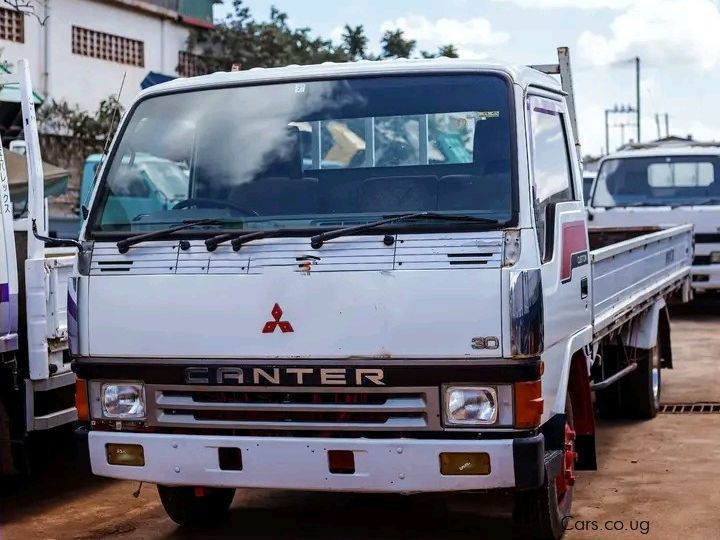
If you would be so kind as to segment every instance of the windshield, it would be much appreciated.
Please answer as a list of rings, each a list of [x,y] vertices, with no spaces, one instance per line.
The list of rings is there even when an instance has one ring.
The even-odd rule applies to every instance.
[[[219,218],[228,229],[294,231],[357,225],[377,220],[389,214],[426,211],[478,216],[505,223],[513,219],[512,186],[511,117],[506,80],[494,75],[462,75],[446,76],[404,76],[315,81],[201,90],[150,97],[137,105],[110,160],[93,203],[89,227],[90,232],[127,233],[152,231],[192,219]],[[419,226],[415,223],[396,222],[393,227]],[[427,227],[444,226],[436,220],[428,220]]]
[[[718,178],[720,171],[720,161],[717,156],[666,156],[614,159],[605,160],[599,172],[593,198],[593,207],[644,206],[662,206],[720,204],[720,182]]]

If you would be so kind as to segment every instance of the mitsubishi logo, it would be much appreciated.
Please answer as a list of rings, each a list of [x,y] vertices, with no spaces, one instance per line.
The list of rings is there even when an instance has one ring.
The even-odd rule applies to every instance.
[[[271,314],[274,320],[266,322],[262,330],[262,333],[273,333],[278,326],[282,333],[294,332],[293,328],[290,322],[286,321],[280,321],[283,315],[283,311],[277,302],[275,304],[271,312]]]

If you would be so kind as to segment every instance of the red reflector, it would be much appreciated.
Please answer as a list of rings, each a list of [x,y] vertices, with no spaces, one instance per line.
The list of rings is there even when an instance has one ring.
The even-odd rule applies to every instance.
[[[329,450],[328,453],[328,457],[329,471],[334,474],[355,474],[355,468],[354,453],[351,451]]]

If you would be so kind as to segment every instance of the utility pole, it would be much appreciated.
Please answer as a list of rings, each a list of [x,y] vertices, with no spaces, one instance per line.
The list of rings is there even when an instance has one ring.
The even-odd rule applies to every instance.
[[[641,143],[641,128],[640,124],[641,108],[640,85],[640,58],[635,56],[636,74],[636,112],[637,134],[637,143]]]
[[[658,140],[662,138],[660,123],[660,117],[658,113],[655,113],[655,119],[657,131],[657,138]]]
[[[665,127],[666,137],[669,137],[669,117],[668,113],[665,113]]]
[[[605,131],[606,153],[607,154],[611,153],[609,146],[609,114],[618,114],[625,115],[636,111],[633,107],[629,105],[625,105],[619,106],[617,104],[611,109],[605,109]],[[631,126],[631,123],[625,123],[625,125]],[[617,124],[612,127],[617,127],[620,125]],[[622,143],[624,145],[624,135]],[[624,132],[624,126],[623,128],[623,134]]]
[[[609,154],[610,153],[609,142],[609,116],[610,110],[605,108],[605,154]]]

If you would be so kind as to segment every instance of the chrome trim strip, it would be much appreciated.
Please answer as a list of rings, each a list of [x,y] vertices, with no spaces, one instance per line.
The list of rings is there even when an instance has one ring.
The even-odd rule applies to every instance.
[[[514,359],[498,357],[493,358],[461,357],[426,358],[351,357],[335,358],[308,358],[304,357],[282,358],[277,357],[269,358],[256,357],[250,358],[217,358],[127,357],[76,357],[74,361],[78,364],[117,364],[126,366],[155,364],[170,365],[189,365],[193,366],[212,365],[251,365],[294,366],[298,365],[307,366],[324,366],[328,365],[357,366],[367,365],[373,367],[390,365],[395,366],[411,365],[416,366],[437,366],[443,364],[473,366],[502,365],[500,364],[516,365]]]
[[[213,386],[199,385],[146,385],[147,426],[159,427],[209,428],[224,429],[321,430],[337,431],[441,430],[439,389],[435,387],[367,387],[354,388]],[[190,393],[216,394],[228,392],[255,394],[272,394],[280,397],[291,394],[393,394],[397,396],[381,404],[323,403],[296,403],[216,402],[194,401]],[[194,413],[220,412],[286,412],[290,419],[278,420],[235,420],[197,419]],[[354,421],[341,419],[337,421],[293,420],[292,413],[336,413],[340,414],[369,413],[388,414],[386,421]],[[181,392],[186,395],[167,396],[164,392]],[[168,410],[181,412],[169,414]]]

